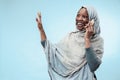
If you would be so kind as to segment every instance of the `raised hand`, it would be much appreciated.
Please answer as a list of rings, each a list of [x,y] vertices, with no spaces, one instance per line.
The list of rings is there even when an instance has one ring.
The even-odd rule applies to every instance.
[[[39,12],[38,11],[36,21],[38,25],[38,28],[40,31],[43,30],[42,22],[41,17],[41,13]]]
[[[91,44],[90,39],[94,33],[94,26],[93,28],[94,24],[94,20],[93,20],[89,21],[89,22],[85,27],[86,30],[84,38],[85,40],[85,47],[88,48],[92,45],[90,45],[90,42]]]
[[[94,33],[94,26],[93,28],[94,24],[94,20],[93,20],[89,21],[89,23],[85,26],[86,32],[84,38],[86,39],[90,39],[91,37]]]
[[[36,21],[38,25],[38,28],[40,32],[41,38],[42,41],[46,40],[46,35],[42,25],[41,16],[40,12],[39,14],[38,12],[37,15]]]

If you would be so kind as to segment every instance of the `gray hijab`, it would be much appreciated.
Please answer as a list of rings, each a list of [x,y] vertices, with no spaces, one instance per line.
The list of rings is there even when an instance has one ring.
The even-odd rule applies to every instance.
[[[90,22],[93,18],[94,20],[94,33],[95,31],[94,35],[95,33],[94,37],[98,36],[100,34],[100,30],[99,19],[97,12],[93,7],[89,6],[83,6],[79,9],[81,10],[82,8],[86,8],[89,16],[89,20]]]

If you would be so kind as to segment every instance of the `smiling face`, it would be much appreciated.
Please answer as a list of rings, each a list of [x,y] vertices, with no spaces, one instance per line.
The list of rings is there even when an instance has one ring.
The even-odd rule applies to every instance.
[[[81,31],[84,30],[84,27],[89,21],[88,13],[86,9],[85,8],[81,8],[77,14],[76,19],[76,25],[77,29]]]

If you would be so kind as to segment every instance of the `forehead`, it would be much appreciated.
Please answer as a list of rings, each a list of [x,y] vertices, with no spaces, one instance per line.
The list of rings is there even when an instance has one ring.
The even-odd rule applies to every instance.
[[[88,16],[88,13],[86,8],[81,8],[78,12],[78,14],[82,14]]]

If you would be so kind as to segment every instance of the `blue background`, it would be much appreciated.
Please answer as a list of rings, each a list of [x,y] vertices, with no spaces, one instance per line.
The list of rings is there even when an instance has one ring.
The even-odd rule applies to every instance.
[[[15,0],[0,0],[0,80],[50,80],[49,77],[47,70],[47,64],[46,57],[43,51],[43,49],[40,43],[40,37],[39,33],[35,19],[38,11],[42,12],[42,22],[48,38],[52,43],[55,43],[62,39],[68,32],[75,30],[75,20],[76,14],[79,9],[82,5],[90,5],[95,7],[98,13],[100,19],[101,31],[101,35],[104,39],[104,54],[102,59],[102,63],[98,70],[96,72],[98,79],[99,80],[120,80],[120,63],[119,59],[120,59],[119,45],[120,37],[119,38],[120,32],[120,23],[119,25],[120,13],[120,1],[118,0],[65,0]]]

